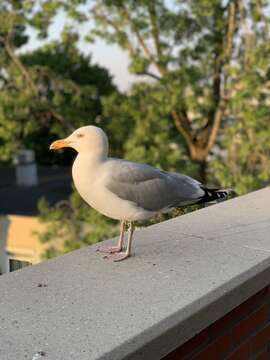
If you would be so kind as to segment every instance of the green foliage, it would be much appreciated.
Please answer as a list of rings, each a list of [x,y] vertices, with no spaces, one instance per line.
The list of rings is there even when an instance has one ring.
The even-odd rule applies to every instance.
[[[198,166],[184,157],[185,149],[177,144],[178,135],[172,124],[172,120],[166,106],[159,98],[160,94],[158,86],[145,83],[141,83],[133,86],[127,95],[112,93],[109,97],[104,97],[102,102],[103,110],[103,124],[109,136],[110,142],[110,152],[112,156],[117,156],[153,165],[169,171],[181,171],[187,174],[196,175]],[[41,235],[41,240],[47,242],[59,238],[64,239],[64,251],[70,251],[75,248],[102,240],[116,234],[119,230],[114,221],[104,217],[84,203],[76,192],[70,198],[68,211],[62,207],[53,209],[40,202],[40,209],[41,217],[49,226],[47,231]],[[178,210],[169,215],[163,215],[153,220],[141,223],[140,226],[144,226],[170,218],[192,210],[198,207],[191,207],[185,210]],[[57,255],[56,249],[49,247],[45,255],[48,257]],[[89,230],[86,235],[81,229],[85,229],[85,224],[89,224]]]
[[[10,161],[12,153],[24,146],[34,149],[37,153],[39,161],[63,163],[63,155],[51,157],[45,148],[54,137],[66,135],[72,129],[88,123],[94,123],[102,127],[109,134],[111,155],[151,164],[169,171],[180,171],[195,177],[205,179],[205,166],[208,165],[208,180],[212,184],[235,188],[236,192],[243,193],[270,184],[270,133],[269,129],[270,81],[269,14],[267,1],[203,0],[176,1],[128,0],[65,0],[17,1],[1,1],[0,8],[0,85],[0,146],[0,161]],[[58,12],[63,10],[70,22],[90,28],[85,39],[92,42],[98,37],[119,46],[129,54],[129,71],[139,76],[144,76],[144,81],[136,84],[125,94],[117,92],[107,71],[91,63],[91,57],[82,55],[75,46],[80,39],[80,32],[76,33],[69,27],[65,28],[61,39],[33,52],[18,56],[17,50],[28,41],[26,26],[34,26],[41,38],[46,37],[48,29]],[[41,241],[51,243],[45,255],[50,258],[62,251],[55,238],[63,242],[65,252],[113,235],[117,230],[113,221],[106,219],[84,204],[75,191],[69,201],[51,208],[44,201],[40,202],[41,219],[48,225],[46,232],[40,235]],[[152,80],[145,82],[145,76]]]
[[[107,71],[97,65],[91,65],[91,58],[80,53],[76,46],[76,37],[71,37],[52,43],[34,51],[20,56],[19,60],[32,78],[36,92],[35,93],[25,85],[25,77],[12,62],[4,68],[8,75],[6,81],[2,86],[0,96],[0,141],[6,143],[6,147],[0,150],[0,161],[11,161],[12,154],[24,147],[35,150],[38,162],[42,164],[50,164],[55,162],[70,162],[68,156],[62,154],[53,158],[49,152],[48,145],[53,139],[64,136],[73,129],[96,121],[102,113],[102,107],[101,98],[116,90]],[[38,142],[36,138],[42,138],[43,142]]]
[[[196,176],[197,170],[197,165],[191,162],[186,155],[186,151],[182,140],[179,144],[179,134],[174,127],[173,123],[166,100],[162,97],[162,93],[158,84],[140,83],[134,85],[126,96],[121,95],[118,99],[114,93],[111,97],[105,98],[103,103],[104,109],[104,115],[109,119],[107,128],[110,134],[110,142],[112,142],[113,155],[117,154],[130,160],[147,163],[169,171],[181,171]],[[118,144],[118,152],[114,150]]]
[[[60,254],[74,250],[86,245],[89,245],[113,236],[117,234],[118,230],[118,226],[115,221],[106,218],[94,210],[84,203],[76,191],[74,191],[70,197],[69,201],[62,201],[53,207],[49,206],[45,199],[40,199],[38,206],[40,213],[40,221],[47,225],[46,230],[38,235],[41,242],[50,244],[44,254],[44,258],[48,258],[56,256]]]
[[[240,194],[241,194],[267,186],[270,182],[270,130],[269,126],[270,112],[269,108],[270,104],[270,64],[269,60],[270,52],[269,42],[254,49],[250,54],[250,63],[244,75],[238,77],[236,82],[232,84],[231,119],[226,125],[223,138],[221,142],[221,147],[227,156],[218,157],[211,164],[213,174],[222,186],[227,187],[232,187]],[[233,69],[236,75],[240,70],[237,67]]]
[[[220,62],[224,54],[224,46],[227,28],[228,14],[226,4],[221,1],[190,1],[185,5],[178,1],[171,2],[161,1],[111,1],[97,0],[92,9],[93,17],[96,23],[94,34],[110,42],[114,42],[127,51],[130,57],[130,71],[138,75],[145,75],[160,79],[159,91],[161,100],[160,107],[166,100],[169,113],[173,110],[179,112],[188,110],[190,125],[195,138],[200,129],[205,127],[207,123],[212,121],[212,117],[216,107],[215,98],[219,94],[213,94],[213,90],[218,92],[220,89],[213,89],[213,83],[216,69],[221,66]],[[178,143],[184,142],[180,134]]]
[[[101,99],[117,91],[107,70],[91,63],[91,57],[82,54],[77,48],[78,36],[69,26],[65,28],[59,40],[50,43],[34,51],[21,54],[17,50],[28,42],[29,38],[26,34],[27,27],[32,26],[37,30],[40,38],[46,38],[48,28],[61,7],[76,20],[83,20],[83,16],[73,7],[80,3],[76,1],[50,1],[44,0],[37,2],[29,0],[22,1],[1,1],[0,8],[0,141],[0,163],[11,163],[13,155],[22,148],[34,149],[39,164],[65,164],[70,162],[70,158],[74,156],[70,151],[52,156],[48,149],[50,142],[56,138],[65,136],[72,130],[80,126],[102,121],[103,106]],[[98,241],[106,236],[111,236],[114,232],[114,224],[92,210],[88,210],[75,192],[67,204],[61,203],[54,207],[49,207],[45,201],[41,200],[39,205],[42,221],[47,224],[46,231],[38,236],[43,243],[51,244],[46,252],[45,257],[49,257]],[[59,246],[59,241],[64,247]]]

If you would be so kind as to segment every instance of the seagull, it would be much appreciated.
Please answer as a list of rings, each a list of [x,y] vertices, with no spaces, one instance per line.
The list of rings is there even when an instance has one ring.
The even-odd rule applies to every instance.
[[[77,190],[84,201],[99,212],[106,216],[120,221],[120,237],[116,246],[99,246],[98,251],[109,254],[106,257],[116,261],[121,261],[131,256],[131,246],[135,228],[133,222],[149,219],[161,213],[167,213],[177,208],[193,204],[203,203],[226,198],[231,193],[230,189],[221,190],[208,188],[198,181],[188,176],[173,172],[163,171],[148,165],[126,160],[108,157],[109,145],[107,136],[101,128],[90,125],[79,128],[66,138],[54,141],[49,148],[55,150],[70,147],[78,152],[72,167],[72,177]],[[124,235],[128,224],[129,233],[126,248],[124,248]]]

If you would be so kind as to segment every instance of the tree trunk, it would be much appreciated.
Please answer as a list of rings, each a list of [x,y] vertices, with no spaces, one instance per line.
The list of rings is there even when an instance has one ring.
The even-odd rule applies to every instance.
[[[201,161],[197,164],[199,164],[199,178],[198,180],[202,182],[204,184],[206,184],[207,180],[207,161],[205,160],[203,161]]]

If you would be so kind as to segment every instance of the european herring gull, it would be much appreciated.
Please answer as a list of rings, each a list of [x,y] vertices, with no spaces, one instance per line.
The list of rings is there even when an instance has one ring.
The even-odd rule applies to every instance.
[[[107,136],[101,128],[92,125],[82,127],[74,131],[71,135],[64,139],[54,141],[49,147],[54,150],[70,146],[78,152],[72,168],[72,174],[75,186],[82,198],[92,207],[108,217],[122,221],[119,240],[116,247],[102,246],[98,250],[109,254],[110,258],[115,261],[120,261],[129,257],[131,253],[131,246],[134,230],[134,221],[145,220],[153,217],[158,214],[169,212],[176,208],[192,204],[207,202],[227,197],[231,190],[209,189],[196,180],[188,176],[172,172],[163,171],[148,165],[125,160],[108,157],[109,144]],[[127,223],[129,226],[129,234],[126,247],[124,250],[124,235]]]

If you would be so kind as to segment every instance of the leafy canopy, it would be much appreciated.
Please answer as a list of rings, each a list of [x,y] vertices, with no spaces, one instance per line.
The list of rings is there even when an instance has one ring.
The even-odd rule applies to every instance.
[[[112,155],[149,163],[167,170],[181,171],[203,180],[235,188],[240,194],[269,184],[270,176],[269,100],[270,92],[269,6],[267,1],[239,0],[190,0],[186,1],[144,0],[76,0],[26,1],[2,1],[0,8],[0,47],[4,50],[0,54],[1,79],[0,110],[0,141],[9,143],[0,153],[1,160],[10,159],[11,147],[18,148],[25,144],[44,156],[43,144],[36,144],[36,134],[41,134],[47,147],[49,136],[65,134],[73,127],[89,122],[89,116],[108,132]],[[64,11],[69,20],[88,29],[86,40],[91,41],[100,38],[119,46],[128,53],[130,62],[129,70],[145,81],[133,85],[129,92],[121,94],[115,90],[106,71],[91,64],[90,57],[81,54],[76,47],[80,37],[72,28],[66,28],[62,39],[30,54],[18,55],[18,49],[28,41],[26,27],[30,25],[36,28],[40,37],[46,37],[48,28],[60,11]],[[102,239],[105,234],[112,235],[116,226],[92,210],[87,210],[75,192],[68,206],[50,209],[43,201],[40,206],[43,219],[50,225],[47,232],[41,236],[44,241],[55,239],[55,235],[64,236],[65,251]],[[85,232],[84,221],[90,224],[91,232]],[[52,247],[46,256],[56,254],[58,250]]]

